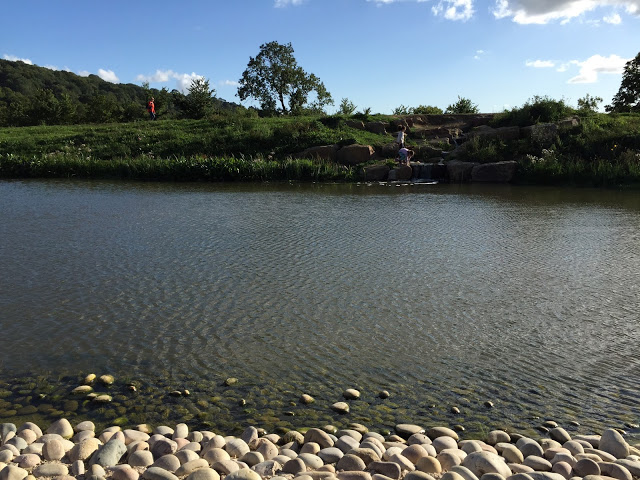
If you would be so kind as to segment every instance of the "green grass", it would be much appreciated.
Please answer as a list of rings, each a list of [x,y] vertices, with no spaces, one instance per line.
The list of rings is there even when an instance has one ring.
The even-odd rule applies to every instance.
[[[274,157],[285,158],[312,146],[331,144],[350,139],[360,143],[377,145],[390,141],[391,137],[387,138],[366,131],[349,128],[343,124],[335,128],[326,127],[317,117],[254,118],[238,116],[219,116],[209,120],[174,120],[120,124],[22,127],[0,129],[0,154],[38,155],[61,152],[71,153],[103,159],[134,157],[142,155],[162,157],[202,155],[213,156],[266,155],[272,152]]]
[[[148,156],[102,160],[69,154],[55,153],[41,156],[0,155],[0,178],[89,178],[176,181],[280,181],[284,180],[307,181],[354,181],[360,178],[360,173],[357,169],[326,162],[304,159],[293,159],[277,160],[258,157],[231,157],[185,156],[166,158],[152,158]]]
[[[167,120],[121,124],[23,127],[0,129],[0,178],[117,178],[143,180],[197,181],[356,181],[361,179],[361,169],[315,160],[297,158],[297,154],[312,146],[357,143],[380,147],[393,141],[393,134],[381,135],[346,126],[344,116],[318,117],[287,117],[265,118],[228,114],[201,120]],[[542,148],[528,140],[507,141],[478,138],[470,141],[462,159],[484,163],[516,159],[519,163],[517,182],[533,184],[561,184],[607,186],[640,186],[640,115],[593,114],[582,118],[579,126],[560,131],[553,143]],[[522,112],[514,109],[508,114],[518,120],[536,115],[538,119],[557,116],[565,112],[563,103],[543,99],[542,105],[525,105]],[[390,122],[395,117],[375,115],[365,119],[389,123],[388,132],[395,132]]]

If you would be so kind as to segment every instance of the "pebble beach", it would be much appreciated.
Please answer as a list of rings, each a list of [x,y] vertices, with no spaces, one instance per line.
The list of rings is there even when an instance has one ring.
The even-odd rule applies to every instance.
[[[621,430],[607,429],[598,434],[571,435],[561,426],[552,426],[542,437],[534,438],[501,430],[489,431],[484,439],[464,439],[448,426],[427,427],[411,424],[396,424],[394,433],[384,436],[358,423],[340,430],[330,425],[315,428],[291,430],[280,436],[249,425],[240,436],[228,436],[210,431],[190,430],[186,424],[151,426],[143,423],[130,428],[113,426],[97,431],[94,422],[84,420],[74,425],[64,417],[46,426],[28,422],[21,425],[6,423],[0,424],[0,480],[72,479],[87,480],[221,480],[441,480],[632,480],[640,478],[640,444],[630,444]]]

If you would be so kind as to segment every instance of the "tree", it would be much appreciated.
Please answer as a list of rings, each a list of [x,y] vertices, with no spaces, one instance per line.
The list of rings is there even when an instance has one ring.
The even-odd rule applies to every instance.
[[[213,110],[213,97],[215,94],[215,90],[209,87],[209,80],[200,77],[193,79],[188,89],[188,93],[186,97],[186,113],[189,118],[201,119]]]
[[[343,98],[341,101],[338,113],[342,115],[351,115],[355,112],[356,108],[356,105],[347,98]]]
[[[395,108],[393,112],[394,115],[408,115],[431,114],[436,115],[443,114],[443,111],[439,107],[426,105],[420,105],[416,107],[408,107],[401,105]]]
[[[458,96],[458,100],[455,104],[449,105],[445,111],[445,113],[450,114],[474,114],[479,112],[478,105],[473,103],[470,99],[463,97]]]
[[[324,106],[334,104],[331,96],[317,76],[313,74],[307,74],[298,64],[293,54],[294,50],[290,43],[282,45],[275,41],[260,45],[260,52],[254,59],[252,56],[240,80],[237,95],[243,101],[249,98],[253,98],[258,101],[263,111],[270,113],[300,113],[305,109],[322,110]],[[315,101],[308,103],[309,94],[315,90]]]
[[[602,98],[597,96],[593,98],[588,92],[585,96],[577,100],[578,109],[581,113],[585,114],[589,114],[597,112],[598,104],[604,100]]]
[[[413,110],[413,114],[424,114],[439,115],[443,114],[443,113],[442,109],[436,106],[424,105],[418,105],[420,106],[414,108]]]
[[[612,104],[605,107],[605,111],[618,113],[625,112],[640,112],[640,53],[638,53],[635,58],[627,62],[624,68],[621,85],[619,90],[612,100]]]

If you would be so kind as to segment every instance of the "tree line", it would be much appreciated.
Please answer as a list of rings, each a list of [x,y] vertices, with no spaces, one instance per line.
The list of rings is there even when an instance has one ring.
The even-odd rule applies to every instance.
[[[248,110],[243,106],[217,98],[207,79],[195,78],[186,93],[175,90],[150,88],[148,83],[141,86],[130,84],[113,84],[93,75],[83,77],[67,71],[56,71],[16,61],[0,60],[0,126],[16,126],[91,123],[126,122],[146,119],[145,105],[154,96],[156,112],[162,118],[203,118],[212,113],[224,110]],[[331,95],[318,77],[305,71],[297,64],[292,45],[270,42],[261,45],[258,55],[251,58],[239,81],[237,95],[241,101],[253,100],[258,106],[250,109],[261,115],[281,115],[324,114],[326,106],[334,104]],[[613,113],[640,112],[640,52],[625,65],[620,89],[606,110]],[[444,113],[477,113],[478,107],[470,99],[458,96],[458,101],[447,108]],[[422,113],[442,113],[441,109],[432,106],[406,107],[401,105],[392,113],[397,114]],[[580,108],[594,110],[602,98],[586,96],[578,101]],[[356,107],[347,98],[343,98],[338,109],[338,114],[352,114]],[[362,109],[367,114],[371,109]]]
[[[244,107],[215,97],[215,90],[210,88],[208,80],[200,78],[194,80],[186,93],[175,90],[150,88],[148,83],[141,86],[133,84],[112,84],[95,75],[85,77],[66,71],[56,71],[18,61],[0,60],[0,126],[19,126],[124,122],[143,120],[147,118],[146,105],[151,97],[155,98],[156,111],[161,118],[202,118],[212,111],[226,110]]]

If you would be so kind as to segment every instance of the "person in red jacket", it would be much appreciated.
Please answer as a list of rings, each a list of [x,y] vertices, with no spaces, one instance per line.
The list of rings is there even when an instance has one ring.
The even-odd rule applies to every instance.
[[[153,96],[149,102],[148,101],[147,108],[148,113],[149,111],[150,118],[151,120],[155,120],[156,119],[155,108],[154,98]]]

